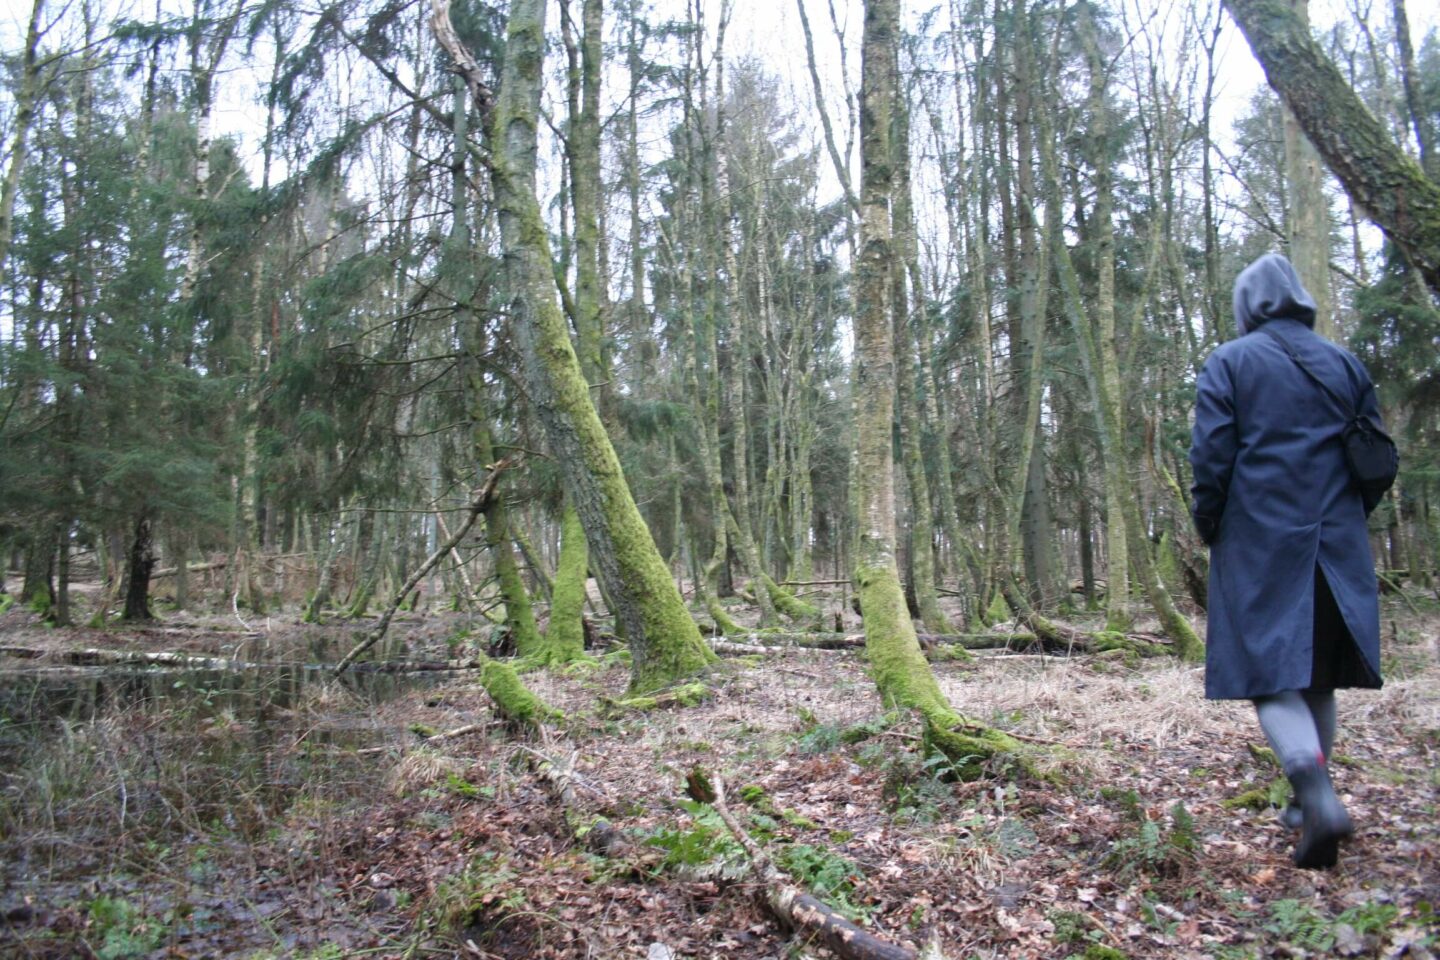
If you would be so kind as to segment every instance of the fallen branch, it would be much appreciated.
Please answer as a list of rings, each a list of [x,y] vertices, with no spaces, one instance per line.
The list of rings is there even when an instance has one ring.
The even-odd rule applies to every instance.
[[[502,722],[493,720],[480,723],[469,724],[449,730],[423,736],[423,740],[427,743],[454,738],[485,730]],[[391,749],[393,745],[386,745],[359,749],[354,752],[358,755],[366,755],[386,752]]]
[[[66,651],[49,651],[33,648],[0,646],[0,654],[27,659],[51,659],[75,666],[139,665],[222,671],[277,669],[310,670],[332,670],[332,665],[285,661],[250,661],[167,652],[112,650],[94,648]],[[456,660],[437,661],[385,661],[353,665],[355,672],[395,674],[400,673],[449,672],[484,669],[484,663],[477,660]]]
[[[533,749],[522,746],[518,750],[529,755],[535,772],[550,785],[561,806],[573,834],[594,852],[613,858],[627,858],[636,852],[626,837],[603,816],[596,816],[587,823],[588,814],[583,810],[577,797],[575,787],[584,783],[574,774],[579,751],[572,751],[568,759],[562,762]],[[604,794],[595,787],[586,787],[603,798]]]
[[[396,612],[405,599],[425,575],[460,543],[495,496],[497,483],[502,472],[514,463],[511,458],[506,458],[493,465],[483,485],[476,491],[465,520],[453,535],[434,552],[407,580],[397,593],[381,618],[375,629],[350,651],[334,668],[334,675],[339,676],[362,654],[383,638]]]
[[[763,888],[766,904],[778,920],[789,929],[817,939],[843,960],[916,960],[917,954],[910,948],[891,943],[865,931],[820,900],[794,884],[773,863],[765,852],[739,824],[726,805],[723,780],[717,776],[713,778],[714,796],[711,806],[746,853],[752,873]]]
[[[223,558],[216,561],[186,565],[187,574],[201,573],[224,568],[228,566],[228,560]],[[151,580],[175,576],[179,570],[179,566],[158,569],[151,573]]]
[[[79,666],[139,665],[182,667],[199,670],[235,670],[252,669],[264,666],[281,666],[285,664],[262,664],[223,658],[188,655],[170,652],[121,651],[98,649],[83,649],[60,652],[49,656],[68,664]]]

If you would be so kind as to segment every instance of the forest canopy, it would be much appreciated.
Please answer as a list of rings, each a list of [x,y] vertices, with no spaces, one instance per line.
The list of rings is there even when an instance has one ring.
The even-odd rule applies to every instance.
[[[213,603],[257,613],[290,602],[311,618],[366,612],[451,537],[492,469],[506,465],[481,521],[417,585],[431,602],[497,611],[526,655],[564,660],[582,648],[581,619],[602,610],[633,644],[637,686],[655,686],[708,661],[695,624],[722,634],[739,628],[719,600],[742,594],[767,626],[814,622],[805,586],[851,579],[864,600],[867,564],[894,567],[906,622],[938,635],[1102,605],[1112,632],[1150,614],[1184,657],[1199,649],[1186,612],[1204,609],[1205,555],[1188,522],[1188,419],[1196,371],[1211,349],[1234,335],[1227,292],[1238,269],[1263,251],[1287,252],[1320,302],[1319,328],[1367,362],[1404,455],[1401,480],[1370,522],[1382,566],[1425,583],[1435,567],[1439,324],[1432,253],[1440,38],[1416,34],[1399,0],[1380,17],[1344,13],[1322,27],[1270,16],[1264,3],[953,3],[896,11],[882,47],[862,49],[859,10],[805,3],[770,12],[788,61],[766,60],[756,12],[736,5],[563,2],[554,8],[344,0],[319,6],[213,0],[139,8],[33,0],[6,35],[3,192],[0,211],[0,543],[15,593],[59,624],[72,620],[71,582],[97,578],[108,588],[93,617],[150,618],[157,588],[167,604]],[[1238,107],[1226,74],[1245,56],[1232,12],[1273,85]],[[190,567],[220,571],[213,597],[190,597]]]

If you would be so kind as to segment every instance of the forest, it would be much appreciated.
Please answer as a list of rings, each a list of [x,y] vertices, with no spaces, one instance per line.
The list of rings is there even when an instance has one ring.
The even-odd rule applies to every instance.
[[[792,4],[603,0],[155,0],[25,0],[0,27],[0,584],[0,950],[18,957],[994,957],[1433,957],[1440,948],[1440,568],[1440,21],[1420,4],[1286,0],[797,0]],[[1337,777],[1360,827],[1333,874],[1296,871],[1274,812],[1289,790],[1246,705],[1203,700],[1209,555],[1190,519],[1192,407],[1205,358],[1238,335],[1229,295],[1242,267],[1271,251],[1287,255],[1316,301],[1316,330],[1363,360],[1402,458],[1399,478],[1368,521],[1381,597],[1384,689],[1342,697]]]

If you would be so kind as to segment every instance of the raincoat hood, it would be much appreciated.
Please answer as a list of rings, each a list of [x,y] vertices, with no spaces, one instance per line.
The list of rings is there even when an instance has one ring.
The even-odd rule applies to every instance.
[[[1243,336],[1270,320],[1281,318],[1294,319],[1313,329],[1315,319],[1316,307],[1313,299],[1303,286],[1293,266],[1284,256],[1272,253],[1260,257],[1242,271],[1235,283],[1233,295],[1233,308],[1239,334]]]

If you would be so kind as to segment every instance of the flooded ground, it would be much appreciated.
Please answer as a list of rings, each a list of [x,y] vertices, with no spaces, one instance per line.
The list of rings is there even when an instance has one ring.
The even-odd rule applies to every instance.
[[[314,843],[322,834],[339,833],[345,811],[374,794],[379,758],[372,749],[406,735],[404,718],[383,713],[386,703],[466,676],[462,671],[379,671],[372,662],[335,679],[325,662],[272,662],[281,658],[338,659],[360,633],[354,626],[289,628],[262,637],[242,636],[223,626],[192,621],[135,631],[53,631],[23,621],[12,611],[0,628],[0,943],[0,956],[143,957],[167,944],[186,943],[187,956],[304,956],[309,943],[351,943],[349,934],[328,930],[334,880],[306,882],[306,872],[320,873]],[[455,621],[400,630],[376,655],[390,662],[454,653],[443,641],[465,629]],[[123,655],[189,657],[191,663],[77,665],[68,661]]]

